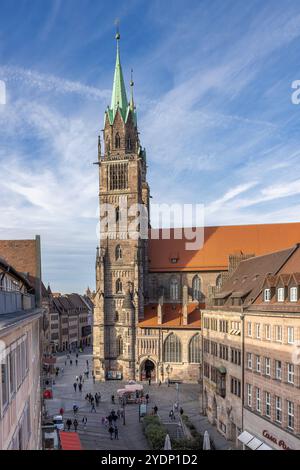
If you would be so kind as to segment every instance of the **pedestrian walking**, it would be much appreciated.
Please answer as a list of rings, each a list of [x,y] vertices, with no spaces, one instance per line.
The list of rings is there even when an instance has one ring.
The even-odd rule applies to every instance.
[[[118,428],[119,427],[115,426],[114,431],[114,435],[115,439],[119,440],[117,439],[119,439],[118,436]]]
[[[146,398],[146,402],[148,405],[149,399],[149,394],[147,393],[145,397]]]
[[[65,360],[65,366],[67,366],[67,360]]]
[[[78,422],[76,418],[75,418],[73,422],[74,427],[75,431],[76,432],[77,432],[78,424]]]
[[[89,367],[89,362],[90,361],[86,360],[87,368]]]
[[[76,353],[76,359],[78,359],[78,353]]]
[[[61,373],[63,374],[64,370],[63,366],[61,369]]]
[[[93,377],[93,382],[95,385],[96,378],[94,374]]]
[[[78,411],[78,407],[75,402],[73,405],[73,409],[74,417],[77,413]]]
[[[75,363],[77,367],[78,365],[78,360],[76,358]]]
[[[64,413],[64,409],[61,407],[59,411],[59,413],[62,417]]]
[[[113,438],[114,429],[111,425],[108,430],[110,435],[111,441]]]
[[[82,392],[82,383],[80,383],[78,384],[79,392]]]
[[[171,409],[169,413],[169,417],[172,421],[174,418],[174,411],[172,410]]]
[[[92,401],[91,409],[91,413],[94,412],[96,413],[96,410],[95,405]]]
[[[111,397],[111,401],[114,405],[115,403],[115,397],[113,394]]]
[[[79,379],[78,375],[77,377],[76,375],[76,381],[78,384]]]
[[[158,408],[156,404],[153,409],[155,416],[157,414],[158,410]]]
[[[180,415],[183,415],[184,411],[182,407],[180,407]]]
[[[83,378],[81,373],[79,377],[80,382],[82,382],[82,378]]]
[[[117,415],[120,420],[121,414],[119,408],[117,411]]]
[[[77,384],[78,383],[74,382],[73,386],[74,388],[75,393],[77,388]]]
[[[86,430],[87,424],[87,417],[85,416],[84,415],[82,421],[84,430]]]
[[[151,376],[148,381],[149,385],[150,387],[151,385]]]
[[[71,425],[72,427],[72,422],[70,418],[68,418],[66,422],[68,432],[69,430],[70,432]]]
[[[107,429],[109,422],[107,418],[104,419],[104,424]]]
[[[72,360],[70,358],[70,366],[72,366]]]

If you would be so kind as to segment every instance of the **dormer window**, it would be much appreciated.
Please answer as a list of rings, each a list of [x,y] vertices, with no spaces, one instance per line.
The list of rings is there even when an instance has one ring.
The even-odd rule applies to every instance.
[[[281,287],[277,289],[277,301],[280,302],[284,302],[285,298],[284,300],[285,295],[284,294],[284,289],[285,291],[284,287]]]
[[[296,287],[291,287],[290,290],[290,294],[289,299],[290,297],[290,302],[297,302],[298,298],[298,288]]]
[[[264,288],[264,302],[269,302],[271,299],[271,290],[270,288],[266,288],[265,290]]]

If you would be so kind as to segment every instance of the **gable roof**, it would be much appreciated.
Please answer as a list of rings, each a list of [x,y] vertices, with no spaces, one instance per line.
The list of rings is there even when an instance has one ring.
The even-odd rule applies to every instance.
[[[222,292],[231,293],[230,296],[234,296],[234,292],[238,292],[240,297],[243,297],[243,305],[246,306],[253,302],[257,297],[261,291],[262,287],[269,278],[271,284],[274,285],[276,280],[274,275],[278,273],[281,268],[295,251],[299,249],[298,245],[293,246],[293,247],[280,251],[261,256],[250,258],[241,262],[230,278],[225,282],[219,294],[222,295]],[[229,297],[228,295],[224,305],[229,305]]]
[[[142,328],[160,327],[163,328],[175,328],[188,329],[192,328],[201,329],[200,308],[198,303],[192,303],[187,305],[188,321],[188,325],[183,325],[183,308],[181,304],[175,304],[167,303],[162,305],[162,324],[158,324],[158,315],[157,310],[158,304],[149,304],[145,306],[144,313],[144,318],[140,320],[138,326]]]
[[[154,236],[158,236],[160,239],[153,239],[153,232],[149,237],[149,268],[151,272],[194,271],[220,271],[228,269],[228,256],[235,253],[252,254],[258,256],[281,250],[300,242],[300,223],[286,223],[282,224],[266,224],[254,225],[226,226],[204,227],[204,242],[202,247],[196,250],[186,250],[186,239],[176,240],[174,237],[174,229],[170,230],[170,239],[162,239],[162,235],[167,235],[166,229],[154,231]],[[171,262],[172,257],[179,258],[175,264]]]

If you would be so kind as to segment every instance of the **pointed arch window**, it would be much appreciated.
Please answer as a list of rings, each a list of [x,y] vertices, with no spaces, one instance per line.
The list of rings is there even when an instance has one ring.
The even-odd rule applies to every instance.
[[[118,322],[119,320],[119,315],[118,311],[115,311],[115,322]]]
[[[117,339],[117,357],[122,356],[123,354],[123,350],[124,346],[123,344],[123,340],[121,336],[120,335]]]
[[[116,149],[120,148],[121,145],[121,141],[119,133],[117,132],[115,136],[115,147]]]
[[[117,222],[119,222],[120,215],[120,211],[119,207],[116,207],[115,212],[116,223]]]
[[[126,142],[126,146],[127,150],[131,150],[132,148],[132,143],[131,138],[132,137],[128,136]]]
[[[171,362],[175,363],[182,362],[182,349],[181,342],[177,335],[173,333],[171,333],[166,339],[164,343],[164,361],[167,362]]]
[[[117,295],[118,293],[122,293],[122,283],[120,279],[118,278],[116,282],[116,291]]]
[[[200,336],[197,332],[197,334],[193,336],[189,344],[189,363],[200,363],[201,361],[201,343]]]
[[[177,301],[179,297],[179,284],[177,280],[177,279],[172,278],[170,284],[170,299],[174,301]]]
[[[192,299],[195,300],[199,301],[201,297],[201,281],[198,275],[195,275],[192,282]]]
[[[116,261],[117,260],[123,259],[122,258],[122,249],[120,245],[117,245],[115,252]]]

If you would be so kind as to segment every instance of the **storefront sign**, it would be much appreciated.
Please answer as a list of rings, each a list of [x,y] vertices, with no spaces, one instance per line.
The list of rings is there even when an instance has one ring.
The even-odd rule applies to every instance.
[[[291,450],[285,442],[283,439],[279,440],[271,434],[266,430],[263,430],[263,431],[262,435],[269,440],[275,444],[280,447],[284,450]]]

